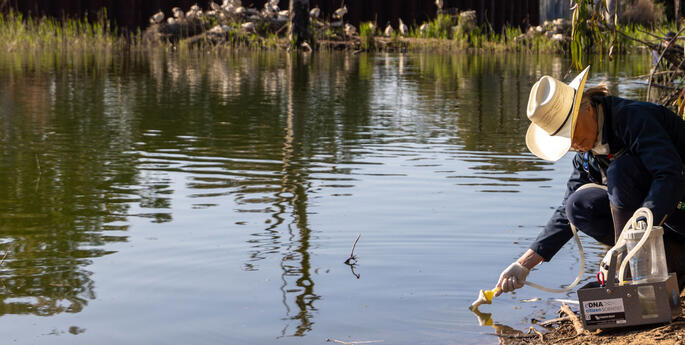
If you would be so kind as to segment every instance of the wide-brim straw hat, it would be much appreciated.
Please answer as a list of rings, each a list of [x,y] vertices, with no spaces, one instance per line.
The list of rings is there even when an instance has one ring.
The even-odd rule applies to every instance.
[[[569,151],[576,122],[581,99],[590,66],[588,66],[571,81],[568,85],[550,76],[543,76],[539,81],[535,83],[531,90],[527,107],[527,116],[532,122],[526,133],[526,144],[529,150],[538,157],[550,161],[556,161]]]

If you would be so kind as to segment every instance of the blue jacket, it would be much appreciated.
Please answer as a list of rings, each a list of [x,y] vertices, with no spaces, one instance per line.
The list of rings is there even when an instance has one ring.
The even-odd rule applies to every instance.
[[[642,205],[649,208],[653,213],[655,223],[660,223],[675,210],[678,202],[682,200],[685,193],[685,173],[683,163],[685,155],[685,121],[665,107],[651,103],[629,100],[611,96],[606,96],[601,103],[604,110],[604,122],[602,130],[602,144],[609,144],[610,155],[589,155],[587,172],[583,167],[584,153],[577,153],[573,160],[573,171],[567,183],[567,189],[561,206],[557,209],[530,248],[549,261],[573,235],[565,213],[566,199],[579,187],[589,182],[607,184],[603,177],[615,156],[627,153],[639,158],[651,177],[651,185]]]

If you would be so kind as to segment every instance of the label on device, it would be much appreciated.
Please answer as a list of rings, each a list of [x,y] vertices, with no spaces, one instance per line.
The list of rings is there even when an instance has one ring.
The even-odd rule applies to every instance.
[[[583,307],[585,319],[587,325],[619,324],[624,324],[626,323],[624,306],[622,298],[615,298],[613,299],[607,299],[587,301],[583,301]]]

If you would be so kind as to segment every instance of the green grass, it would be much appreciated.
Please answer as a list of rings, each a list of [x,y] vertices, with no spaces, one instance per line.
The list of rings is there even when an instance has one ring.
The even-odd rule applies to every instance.
[[[439,14],[436,19],[427,23],[427,29],[424,36],[434,38],[445,39],[447,40],[452,38],[453,36],[452,28],[455,24],[455,22],[451,16],[444,14]]]
[[[375,26],[370,22],[364,22],[366,23],[361,23],[359,33],[360,31],[360,48],[363,50],[370,50],[374,49],[376,45],[375,42]]]
[[[33,52],[45,50],[58,51],[94,51],[105,50],[120,46],[124,40],[118,35],[117,30],[110,26],[105,13],[95,22],[89,22],[84,19],[73,19],[59,20],[45,17],[37,19],[26,17],[19,13],[11,12],[5,14],[0,13],[0,49],[9,52]]]
[[[13,53],[52,54],[111,54],[119,51],[142,50],[152,49],[144,46],[141,31],[127,36],[120,35],[110,24],[105,11],[93,22],[76,18],[59,20],[52,18],[31,18],[15,12],[0,13],[0,51]],[[504,27],[500,32],[494,32],[487,28],[472,25],[458,25],[457,17],[441,14],[435,19],[425,23],[425,30],[419,30],[420,24],[410,27],[409,41],[395,33],[390,39],[392,46],[405,46],[411,49],[471,49],[569,53],[569,42],[559,42],[538,34],[528,34],[517,27]],[[274,33],[270,27],[262,25],[257,30],[258,34],[247,33],[241,30],[239,23],[228,23],[232,30],[228,33],[226,42],[218,47],[203,43],[191,46],[184,44],[183,40],[176,43],[161,44],[162,50],[216,50],[242,48],[255,49],[267,48],[280,49],[286,46],[285,29]],[[595,52],[607,52],[613,43],[615,52],[622,52],[641,47],[641,43],[618,35],[615,43],[608,34],[603,34],[602,39],[590,43]],[[662,37],[667,31],[676,31],[675,23],[665,23],[654,29],[633,25],[621,26],[619,30],[644,41],[654,42],[658,40],[645,32],[655,32]],[[360,24],[359,33],[359,48],[365,50],[378,49],[376,31],[370,22]],[[336,31],[326,28],[315,32],[313,36],[318,40],[334,40],[340,36]]]

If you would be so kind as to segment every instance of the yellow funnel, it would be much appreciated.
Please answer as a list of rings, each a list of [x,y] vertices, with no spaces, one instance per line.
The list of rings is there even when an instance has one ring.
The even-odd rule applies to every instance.
[[[479,292],[478,298],[473,302],[469,308],[469,309],[474,310],[475,310],[482,304],[491,304],[494,296],[500,289],[501,288],[497,287],[491,290],[482,290],[482,288]]]

